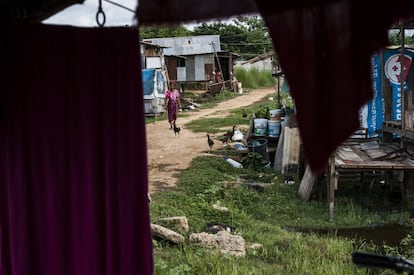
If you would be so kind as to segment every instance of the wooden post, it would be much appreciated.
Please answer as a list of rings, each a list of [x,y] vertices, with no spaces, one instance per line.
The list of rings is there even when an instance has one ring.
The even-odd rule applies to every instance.
[[[402,132],[400,140],[400,149],[404,150],[404,144],[405,128],[406,130],[405,123],[405,109],[406,111],[405,104],[406,99],[405,101],[404,83],[405,85],[404,71],[405,61],[404,63],[405,53],[405,29],[404,22],[401,22],[401,28],[400,26],[401,36],[401,55],[400,62],[401,69],[400,76],[400,84],[401,104],[401,130]]]
[[[336,152],[332,153],[329,159],[329,168],[327,185],[328,193],[327,191],[328,197],[329,218],[329,222],[333,222],[334,214],[334,206],[335,186],[336,177],[335,164],[335,153]]]
[[[406,93],[406,99],[405,104],[406,102],[405,111],[405,118],[406,130],[413,132],[414,130],[413,126],[414,116],[413,108],[414,106],[412,103],[414,99],[413,98],[413,90],[410,90],[410,92]]]
[[[384,76],[384,51],[385,50],[381,49],[381,74],[382,91],[384,102],[384,121],[388,121],[392,120],[392,91],[391,87],[389,83]],[[393,138],[393,133],[385,132],[383,130],[382,135],[382,142],[392,142]]]
[[[412,171],[405,171],[404,178],[404,182],[405,190],[406,193],[404,198],[412,200],[414,197],[414,172]]]

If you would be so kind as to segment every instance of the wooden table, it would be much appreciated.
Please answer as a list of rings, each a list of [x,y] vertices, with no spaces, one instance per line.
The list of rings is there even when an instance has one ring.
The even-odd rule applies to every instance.
[[[347,172],[358,171],[414,171],[414,149],[412,148],[400,149],[400,144],[396,143],[390,143],[382,144],[375,141],[368,142],[359,142],[345,143],[337,148],[336,152],[331,156],[329,164],[328,183],[329,220],[333,222],[334,204],[334,199],[335,191],[338,181],[338,176],[340,172],[349,171]]]

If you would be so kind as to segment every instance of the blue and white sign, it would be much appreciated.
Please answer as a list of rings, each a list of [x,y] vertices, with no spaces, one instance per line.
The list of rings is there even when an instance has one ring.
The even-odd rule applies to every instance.
[[[379,130],[381,129],[383,121],[383,111],[382,82],[381,78],[382,72],[381,60],[380,56],[378,54],[371,56],[371,74],[372,86],[374,94],[372,99],[364,106],[360,109],[360,121],[361,127],[368,129],[368,137],[373,137],[378,136]]]
[[[384,50],[384,64],[381,64],[381,58],[380,54],[375,54],[371,57],[372,87],[374,94],[373,98],[364,106],[360,109],[360,126],[368,129],[368,137],[375,137],[380,135],[384,119],[384,105],[382,83],[382,78],[389,81],[389,84],[392,88],[392,120],[396,121],[401,120],[401,114],[402,110],[401,105],[401,81],[406,81],[408,71],[411,65],[413,54],[413,50],[405,49],[404,59],[401,63],[401,53],[400,49]]]
[[[402,58],[400,49],[396,50],[387,50],[384,54],[384,59],[385,63],[384,66],[385,76],[389,81],[392,88],[392,121],[401,121],[402,112],[401,93],[401,83],[403,80],[404,86],[404,90],[406,90],[406,85],[405,83],[411,63],[413,54],[412,50],[405,50],[404,58]]]

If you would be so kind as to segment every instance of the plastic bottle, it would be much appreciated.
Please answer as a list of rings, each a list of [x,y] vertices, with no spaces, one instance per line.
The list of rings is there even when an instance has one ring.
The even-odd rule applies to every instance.
[[[243,168],[243,165],[240,163],[230,158],[225,157],[224,160],[231,164],[233,167],[238,168]]]

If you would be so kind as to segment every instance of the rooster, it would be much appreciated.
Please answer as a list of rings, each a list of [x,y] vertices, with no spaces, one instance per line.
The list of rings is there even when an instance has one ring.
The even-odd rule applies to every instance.
[[[180,127],[177,127],[176,122],[175,124],[175,120],[173,123],[173,127],[175,135],[179,134],[180,132]]]
[[[210,148],[210,153],[212,149],[214,144],[214,141],[211,139],[209,134],[207,134],[207,136],[208,140],[207,140],[209,148]]]
[[[243,118],[247,118],[248,115],[244,109],[242,111],[242,116]]]
[[[227,139],[231,141],[233,136],[234,136],[236,126],[234,126],[233,125],[232,130],[227,131],[226,136],[229,138]]]

